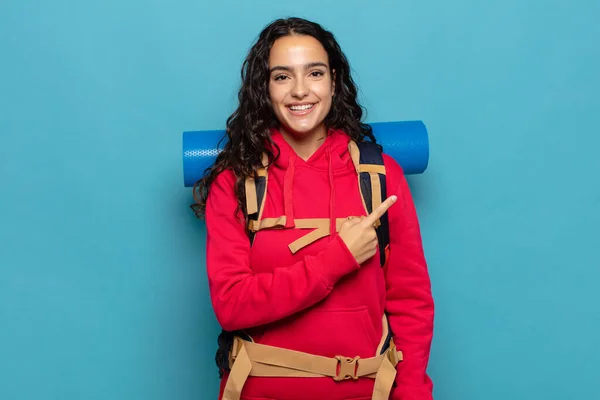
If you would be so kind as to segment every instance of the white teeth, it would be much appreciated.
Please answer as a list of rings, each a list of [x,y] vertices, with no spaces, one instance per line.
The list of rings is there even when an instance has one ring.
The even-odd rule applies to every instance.
[[[313,104],[307,104],[309,105],[293,106],[288,107],[293,111],[300,111],[307,110],[313,107],[315,105]]]

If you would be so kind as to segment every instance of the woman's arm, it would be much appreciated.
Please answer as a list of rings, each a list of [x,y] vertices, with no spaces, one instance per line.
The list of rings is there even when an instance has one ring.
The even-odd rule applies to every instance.
[[[387,290],[386,309],[397,348],[403,352],[404,360],[398,364],[397,371],[396,384],[391,399],[396,400],[432,400],[432,382],[426,372],[428,364],[433,333],[434,306],[429,275],[423,249],[419,224],[411,193],[401,167],[393,160],[386,156],[385,161],[387,173],[387,181],[388,196],[395,194],[398,198],[397,204],[388,211],[390,231],[390,250],[386,273],[386,282]]]
[[[220,174],[211,186],[206,208],[207,244],[207,269],[210,293],[217,320],[224,329],[230,331],[248,328],[276,321],[298,312],[318,302],[327,296],[340,278],[360,267],[351,252],[341,238],[337,235],[318,255],[305,257],[292,265],[284,265],[269,272],[254,273],[249,264],[250,244],[243,220],[236,215],[237,199],[234,190],[235,179],[233,173],[227,171]]]

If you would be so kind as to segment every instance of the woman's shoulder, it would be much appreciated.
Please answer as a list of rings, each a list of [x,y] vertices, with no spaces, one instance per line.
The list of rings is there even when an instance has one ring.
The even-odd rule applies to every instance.
[[[391,156],[383,152],[382,156],[383,156],[384,165],[386,170],[386,174],[388,178],[393,178],[394,181],[396,181],[404,175],[403,169],[399,163]]]
[[[217,183],[221,185],[225,184],[226,185],[231,185],[235,183],[236,179],[234,172],[231,168],[226,168],[218,173],[214,179],[214,183]]]
[[[206,201],[207,217],[210,215],[223,215],[230,212],[228,210],[235,210],[238,205],[238,201],[235,189],[236,180],[234,172],[229,168],[218,173],[208,188],[208,192]]]
[[[214,178],[210,184],[210,186],[208,189],[208,195],[213,198],[216,196],[228,196],[226,197],[234,196],[236,182],[236,178],[233,170],[229,168],[219,172]]]

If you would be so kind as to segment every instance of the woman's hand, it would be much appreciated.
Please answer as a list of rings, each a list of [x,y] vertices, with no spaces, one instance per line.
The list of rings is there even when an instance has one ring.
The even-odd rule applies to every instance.
[[[365,217],[349,217],[342,225],[339,232],[339,235],[359,264],[363,263],[375,255],[378,247],[378,241],[374,225],[379,218],[384,215],[387,211],[397,200],[397,196],[390,196],[376,209],[369,215]]]

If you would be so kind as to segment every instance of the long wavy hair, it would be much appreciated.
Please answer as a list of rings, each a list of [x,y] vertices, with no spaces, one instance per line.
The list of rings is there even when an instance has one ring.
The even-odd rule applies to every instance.
[[[254,176],[258,168],[262,167],[262,155],[266,154],[270,163],[277,157],[269,148],[276,148],[270,137],[270,129],[279,127],[279,122],[274,113],[270,99],[268,88],[269,78],[269,55],[272,46],[277,39],[291,35],[310,35],[321,43],[328,55],[330,71],[335,80],[336,95],[333,97],[331,109],[324,121],[327,130],[332,128],[341,130],[355,141],[369,140],[376,142],[370,126],[362,122],[363,110],[357,99],[357,88],[351,75],[349,63],[332,33],[326,30],[319,24],[300,18],[276,19],[265,27],[248,53],[241,70],[241,87],[238,93],[238,107],[227,120],[225,134],[219,144],[228,139],[223,149],[218,155],[214,164],[204,172],[204,176],[194,185],[193,192],[195,204],[190,205],[197,217],[204,218],[209,187],[220,173],[228,169],[232,170],[236,178],[235,191],[238,202],[238,211],[242,211],[247,221],[245,198],[245,179],[250,176]]]

